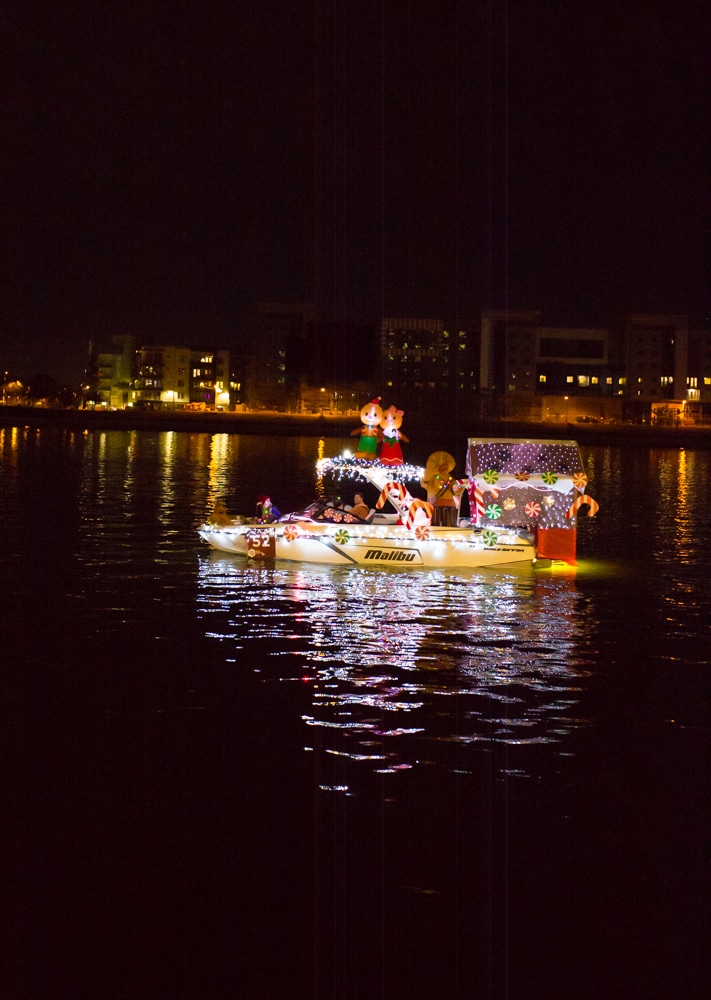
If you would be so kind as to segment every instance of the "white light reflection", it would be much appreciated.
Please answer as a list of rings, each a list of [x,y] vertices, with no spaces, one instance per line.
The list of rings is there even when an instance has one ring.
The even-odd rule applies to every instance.
[[[294,569],[254,566],[213,553],[200,561],[198,607],[209,636],[225,643],[227,653],[249,649],[249,658],[237,656],[235,663],[261,672],[265,679],[309,682],[312,708],[301,716],[314,744],[306,747],[387,773],[425,762],[462,767],[461,748],[469,745],[521,747],[560,743],[571,730],[584,724],[576,715],[578,697],[589,671],[583,638],[584,616],[574,578],[540,577],[530,572],[451,574],[429,571],[392,574],[381,571],[315,567]],[[327,785],[344,785],[340,771]]]
[[[208,468],[208,509],[212,510],[217,500],[222,499],[228,494],[229,472],[229,453],[230,435],[223,433],[212,435],[210,439],[210,458]]]

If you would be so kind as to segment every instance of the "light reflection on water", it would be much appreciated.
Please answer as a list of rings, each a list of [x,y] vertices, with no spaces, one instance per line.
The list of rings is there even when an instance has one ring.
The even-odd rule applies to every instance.
[[[509,747],[564,743],[567,733],[584,724],[577,707],[592,662],[586,649],[584,603],[574,578],[539,574],[526,570],[495,573],[391,572],[338,568],[300,568],[253,566],[225,556],[211,555],[200,559],[198,609],[208,636],[224,644],[228,658],[249,647],[264,655],[258,660],[264,681],[300,681],[311,686],[311,709],[303,715],[308,748],[353,762],[366,762],[378,772],[390,772],[426,763],[466,769],[466,746],[484,750],[498,744]],[[347,779],[327,785],[347,789]]]
[[[13,866],[13,934],[19,943],[16,988],[2,996],[57,995],[56,982],[72,983],[72,996],[100,996],[107,982],[129,997],[218,996],[232,969],[242,996],[308,996],[313,989],[293,989],[295,965],[319,943],[319,996],[438,996],[585,996],[704,996],[688,986],[703,952],[708,720],[709,506],[711,451],[587,448],[587,470],[601,513],[578,524],[579,567],[573,576],[528,570],[455,573],[256,566],[209,553],[195,533],[216,497],[246,513],[265,489],[285,511],[313,500],[316,441],[185,433],[71,432],[0,427],[0,644],[3,656],[3,762]],[[229,962],[249,951],[254,954],[253,976]],[[270,990],[269,970],[286,969],[283,987]],[[44,971],[47,990],[33,990],[32,967]],[[142,963],[145,978],[115,978]],[[73,980],[89,964],[96,978]],[[196,991],[183,981],[189,963]]]

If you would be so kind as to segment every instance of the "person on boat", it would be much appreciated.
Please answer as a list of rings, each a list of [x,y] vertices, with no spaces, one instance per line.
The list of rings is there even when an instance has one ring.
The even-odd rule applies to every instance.
[[[444,451],[439,451],[431,454],[427,460],[423,476],[419,484],[427,491],[427,499],[433,506],[432,526],[456,526],[458,521],[458,508],[455,498],[454,490],[456,486],[456,482],[451,475],[456,463],[454,458],[448,453]]]
[[[216,501],[209,519],[209,523],[219,527],[229,526],[232,522],[227,512],[225,505],[222,501]]]
[[[268,496],[261,496],[257,498],[256,513],[257,519],[259,523],[272,523],[278,520],[280,516],[280,511],[272,503]]]
[[[361,493],[355,493],[353,505],[350,509],[350,513],[364,520],[369,516],[370,511]]]

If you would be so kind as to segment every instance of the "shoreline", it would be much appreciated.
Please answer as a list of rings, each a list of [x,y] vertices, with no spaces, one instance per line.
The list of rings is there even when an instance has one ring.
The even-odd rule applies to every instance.
[[[288,436],[349,437],[357,424],[357,417],[255,412],[199,413],[180,411],[111,411],[67,410],[8,406],[0,408],[0,427],[59,428],[82,432],[108,430],[203,433],[221,433]],[[590,424],[555,422],[494,421],[474,419],[464,427],[452,426],[441,427],[410,421],[407,426],[408,435],[414,445],[429,444],[442,447],[441,442],[464,437],[563,438],[576,440],[579,444],[711,449],[711,426],[654,427],[643,424]]]

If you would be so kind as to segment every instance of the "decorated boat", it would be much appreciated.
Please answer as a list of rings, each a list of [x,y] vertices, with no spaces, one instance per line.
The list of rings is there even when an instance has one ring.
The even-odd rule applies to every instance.
[[[571,440],[539,440],[496,438],[473,438],[468,440],[465,478],[454,479],[455,459],[445,451],[433,452],[424,467],[408,466],[399,458],[393,464],[391,448],[384,463],[374,449],[318,460],[317,477],[370,485],[374,503],[355,511],[321,498],[303,509],[284,515],[277,514],[267,497],[260,498],[257,517],[231,517],[222,505],[217,505],[209,521],[198,528],[200,535],[212,548],[256,560],[275,560],[348,566],[453,568],[502,566],[519,563],[576,563],[577,516],[583,507],[593,517],[599,506],[587,493],[587,480],[578,443]],[[426,493],[426,498],[412,494],[415,484]]]

